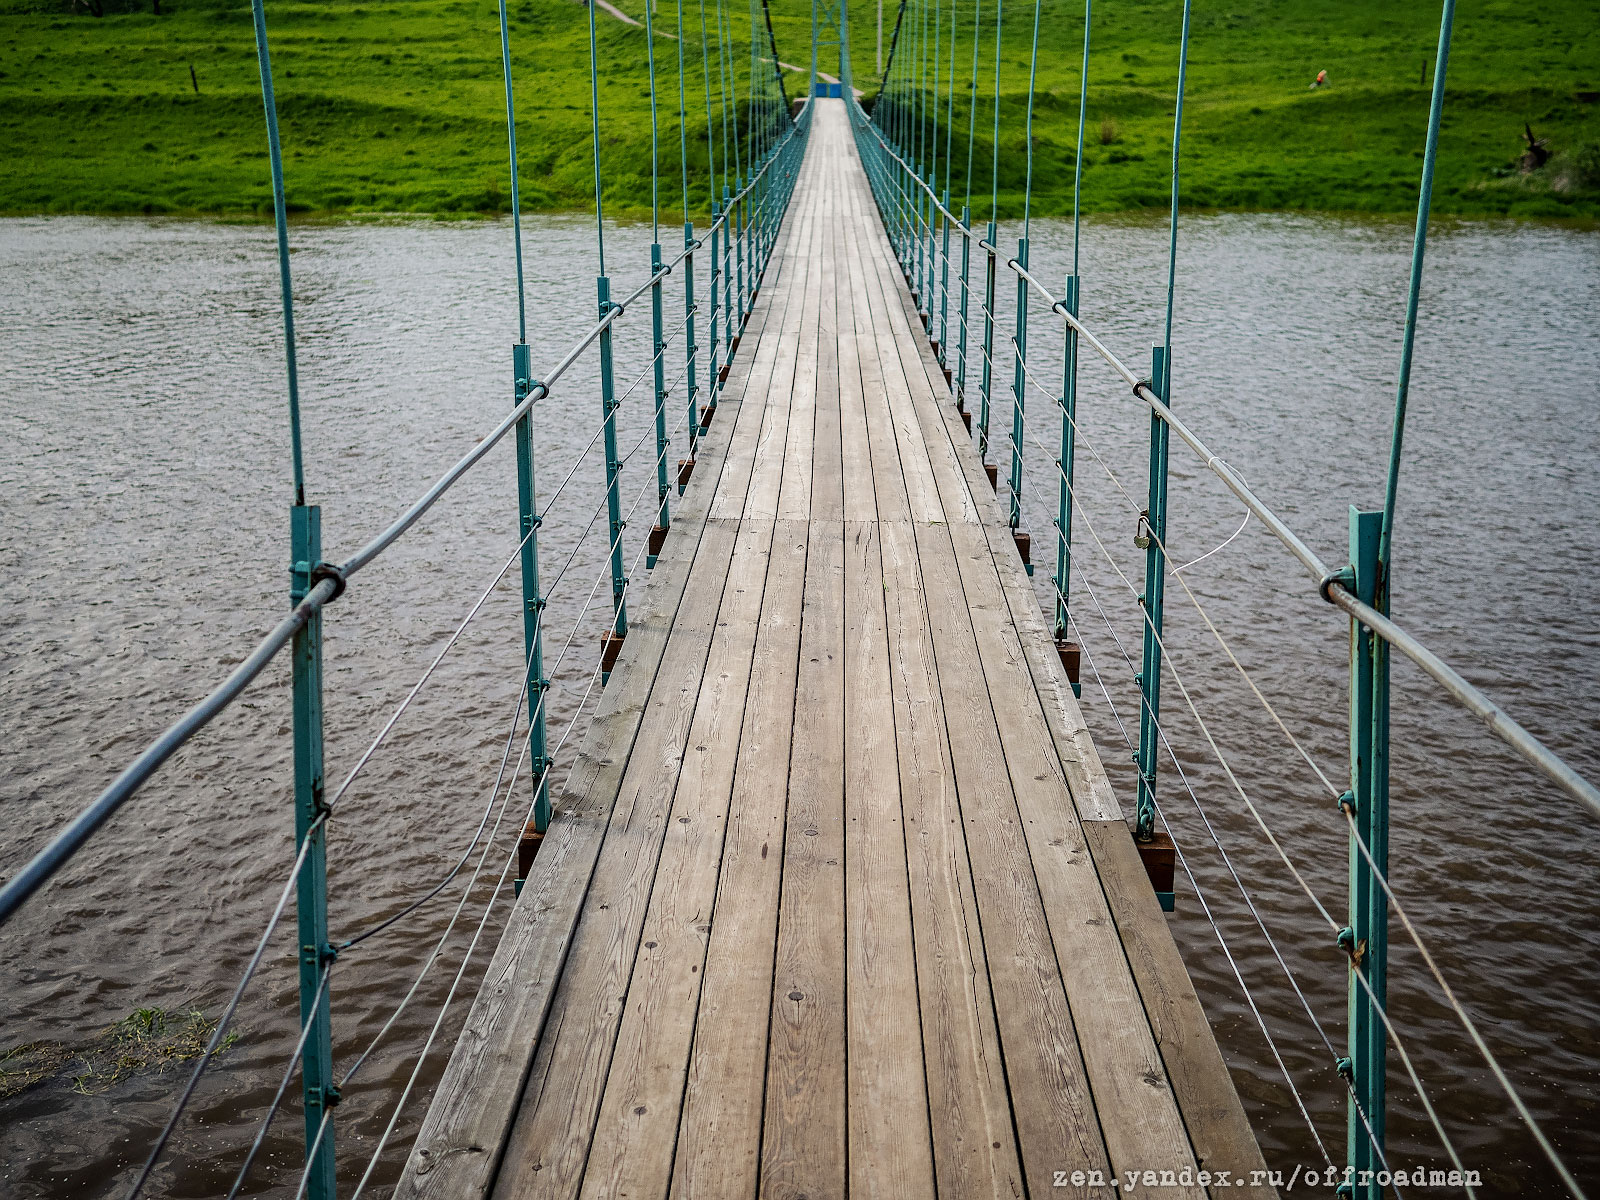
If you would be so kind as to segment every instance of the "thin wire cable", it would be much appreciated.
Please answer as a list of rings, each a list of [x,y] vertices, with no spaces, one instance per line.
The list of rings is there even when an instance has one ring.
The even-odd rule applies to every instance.
[[[439,1014],[419,1056],[415,1067],[400,1098],[380,1140],[356,1189],[352,1196],[352,1200],[357,1200],[369,1180],[398,1121],[401,1112],[420,1073],[422,1066],[447,1013],[457,988],[464,975],[466,967],[486,924],[489,910],[486,909],[484,917],[480,922]],[[642,544],[631,567],[628,578],[624,584],[625,589],[630,583],[645,549]],[[496,894],[504,885],[506,872],[510,869],[513,858],[508,860],[495,889]],[[606,577],[602,574],[591,593],[589,604],[593,602],[593,598],[598,592],[599,583]],[[309,1176],[309,1171],[302,1176],[301,1186],[302,1190]],[[613,630],[616,623],[615,614],[612,621]],[[645,489],[641,489],[640,498],[645,494]],[[314,1161],[314,1156],[308,1156],[309,1160]],[[594,687],[592,677],[590,687]],[[630,515],[634,509],[630,508]],[[296,1200],[300,1194],[298,1190]],[[634,507],[638,504],[637,498]]]
[[[127,1195],[127,1200],[137,1200],[189,1103],[203,1073],[209,1066],[242,999],[243,995],[259,966],[268,942],[287,906],[312,843],[311,834],[326,824],[325,812],[315,817],[308,827],[288,877],[253,953],[200,1058],[190,1075],[169,1118],[155,1142],[140,1172]]]
[[[322,969],[313,1002],[302,1024],[296,1044],[279,1082],[278,1087],[237,1175],[225,1200],[235,1200],[264,1141],[273,1120],[286,1094],[295,1069],[300,1060],[329,984],[334,963],[330,960]]]

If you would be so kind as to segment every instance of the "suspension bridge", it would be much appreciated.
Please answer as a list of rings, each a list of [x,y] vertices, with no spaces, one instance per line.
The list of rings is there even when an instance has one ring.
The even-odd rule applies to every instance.
[[[1162,751],[1182,770],[1162,727],[1162,678],[1171,678],[1247,809],[1348,957],[1348,1011],[1307,1015],[1348,1094],[1343,1162],[1336,1162],[1259,1012],[1255,1017],[1321,1156],[1310,1182],[1371,1199],[1409,1187],[1384,1152],[1391,1050],[1453,1169],[1426,1184],[1474,1194],[1476,1186],[1386,1010],[1389,923],[1396,918],[1557,1176],[1579,1200],[1584,1193],[1452,990],[1388,879],[1388,657],[1397,651],[1592,817],[1600,792],[1389,615],[1390,541],[1453,7],[1443,3],[1385,507],[1351,512],[1349,560],[1331,569],[1174,409],[1170,365],[1189,4],[1181,6],[1165,324],[1146,371],[1131,368],[1080,318],[1077,256],[1059,297],[1028,267],[1039,2],[1032,11],[1022,235],[1014,253],[998,245],[1001,7],[902,0],[881,78],[857,87],[844,2],[813,4],[807,95],[791,102],[767,6],[752,4],[740,62],[724,6],[661,30],[655,4],[640,14],[649,60],[653,171],[649,272],[629,291],[608,275],[600,69],[589,7],[598,272],[596,323],[570,348],[528,343],[510,23],[499,6],[519,309],[506,417],[384,529],[344,561],[326,560],[304,473],[284,174],[265,9],[254,17],[276,206],[292,447],[291,612],[210,695],[160,737],[0,891],[0,920],[28,901],[163,764],[287,649],[293,665],[296,854],[246,970],[130,1192],[148,1185],[292,904],[300,975],[298,1036],[229,1195],[240,1194],[298,1075],[306,1143],[296,1196],[388,1186],[400,1197],[827,1196],[1270,1195],[1279,1192],[1167,923],[1179,867],[1199,890],[1157,804]],[[1169,457],[1174,438],[1269,531],[1351,633],[1348,778],[1330,779],[1253,681],[1253,695],[1325,786],[1350,858],[1350,892],[1342,920],[1316,897],[1212,738],[1163,640],[1167,582],[1206,612],[1167,558]],[[329,930],[327,834],[345,793],[505,577],[520,579],[524,649],[519,698],[488,805],[464,854],[436,887],[349,938]],[[520,542],[338,787],[324,781],[322,619],[359,577],[504,440],[513,445]],[[1127,497],[1146,576],[1129,584],[1141,628],[1136,792],[1124,812],[1078,704],[1084,681],[1072,555],[1106,546],[1076,498],[1077,414],[1079,356],[1098,356],[1150,417],[1147,494]],[[466,875],[461,901],[417,981],[434,968],[480,876],[494,882],[469,950],[375,1147],[339,1165],[337,1108],[417,987],[353,1063],[335,1064],[331,1032],[340,957],[403,922]],[[554,490],[540,488],[541,412],[587,356],[598,363],[597,448],[604,461],[604,565],[571,632],[547,629],[551,584],[539,548],[577,463]],[[610,615],[572,723],[552,731],[545,703],[588,610],[609,587]],[[618,412],[646,386],[650,477],[625,509]],[[978,95],[993,54],[989,221],[973,220]],[[414,1137],[399,1136],[430,1053],[450,1046],[449,1004],[473,998]],[[652,353],[636,379],[619,385],[613,335],[622,321],[649,322]],[[1060,323],[1062,357],[1029,356],[1029,311]],[[1036,488],[1056,499],[1054,526],[1035,542],[1021,500]],[[681,191],[682,249],[662,248],[661,192]],[[487,966],[471,962],[490,914],[510,910]],[[1246,905],[1292,984],[1294,977],[1237,874]],[[697,231],[690,185],[706,189],[710,227]],[[1093,10],[1084,5],[1083,80],[1092,63]],[[1026,475],[1029,443],[1052,464],[1044,479]],[[1222,630],[1205,624],[1248,681]],[[652,527],[627,533],[642,502]]]

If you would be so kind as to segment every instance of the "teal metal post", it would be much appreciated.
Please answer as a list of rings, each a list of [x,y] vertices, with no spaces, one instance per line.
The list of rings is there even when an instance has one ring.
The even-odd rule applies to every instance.
[[[719,353],[720,332],[718,327],[719,283],[721,273],[720,236],[722,231],[719,222],[721,208],[718,202],[713,201],[708,284],[709,301],[708,328],[710,339],[710,353],[707,380],[707,400],[701,420],[703,425],[709,422],[716,408],[718,393]]]
[[[1386,1006],[1388,902],[1379,880],[1388,870],[1388,773],[1389,667],[1387,643],[1352,618],[1350,665],[1350,733],[1351,789],[1339,801],[1354,823],[1349,855],[1349,925],[1338,937],[1350,960],[1348,987],[1348,1058],[1339,1064],[1352,1092],[1347,1101],[1347,1144],[1351,1194],[1364,1200],[1381,1200],[1383,1190],[1372,1178],[1382,1165],[1386,1115],[1386,1039],[1379,1010]],[[1349,521],[1351,591],[1387,616],[1387,599],[1379,583],[1382,569],[1379,558],[1384,512],[1362,512],[1351,506]],[[1366,845],[1370,864],[1358,841]]]
[[[669,473],[667,457],[669,442],[667,431],[666,405],[665,356],[666,344],[664,335],[662,281],[661,277],[662,257],[659,242],[651,245],[651,273],[655,281],[651,288],[654,358],[656,461],[658,496],[657,532],[653,531],[650,544],[652,548],[670,526]],[[647,553],[647,568],[653,569],[658,558],[654,553]]]
[[[730,343],[733,337],[742,334],[746,311],[747,284],[746,269],[746,243],[748,239],[748,196],[741,198],[735,206],[731,219],[736,237],[735,246],[735,256],[737,283],[737,306]],[[736,180],[739,190],[743,192],[743,177],[739,176]]]
[[[687,253],[683,261],[685,318],[686,392],[689,459],[693,460],[697,444],[699,422],[696,366],[699,348],[696,343],[694,264],[695,253],[692,249],[695,239],[693,222],[686,220],[684,226],[684,242]]]
[[[1014,530],[1020,526],[1022,482],[1022,445],[1025,435],[1024,420],[1026,388],[1025,363],[1027,340],[1028,298],[1027,283],[1019,273],[1017,281],[1016,318],[1014,341],[1014,364],[1012,388],[1013,410],[1011,441],[1009,524]],[[1025,271],[1028,265],[1028,240],[1019,239],[1017,261]]]
[[[618,452],[615,414],[619,405],[614,396],[612,333],[608,325],[600,334],[599,352],[603,409],[603,432],[607,485],[607,502],[610,536],[609,554],[612,580],[614,620],[606,640],[620,643],[627,635],[626,594],[627,579],[625,574],[621,538],[624,523],[621,514],[619,481],[621,465]],[[603,320],[613,307],[609,294],[609,278],[602,275],[597,277],[598,313]],[[609,678],[609,669],[602,669],[602,687]],[[602,662],[606,661],[606,651],[603,647]]]
[[[946,218],[943,222],[943,250],[941,262],[940,291],[940,313],[938,347],[938,358],[942,367],[947,363],[949,263],[950,255],[950,223]],[[948,187],[943,192],[942,202],[947,210],[949,200]]]
[[[722,209],[726,219],[723,241],[722,281],[724,289],[723,308],[725,358],[723,366],[724,372],[730,367],[734,349],[734,341],[738,331],[737,314],[735,309],[736,287],[734,276],[734,243],[737,216],[730,189],[724,185]]]
[[[985,279],[983,355],[981,374],[978,448],[981,462],[987,463],[988,459],[993,357],[994,313],[996,286],[996,258],[994,248],[997,232],[996,223],[991,220],[987,225],[986,274]]]
[[[307,1150],[317,1147],[307,1166],[307,1195],[317,1200],[333,1200],[335,1189],[334,1133],[331,1119],[316,1143],[325,1113],[339,1101],[339,1090],[334,1086],[331,1044],[331,989],[323,987],[323,974],[336,955],[328,939],[323,744],[321,616],[318,611],[294,637],[292,652],[292,689],[296,853],[309,844],[296,881],[300,1016],[303,1028],[308,1028],[302,1063],[304,1123]],[[291,607],[299,604],[313,588],[312,573],[321,560],[319,507],[297,504],[291,508]]]
[[[1056,595],[1055,637],[1060,641],[1069,637],[1069,610],[1074,469],[1076,436],[1076,394],[1078,354],[1078,335],[1076,329],[1068,325],[1065,332],[1064,351],[1058,494],[1056,570],[1054,584]],[[1076,319],[1079,313],[1080,278],[1069,273],[1065,279],[1063,304],[1067,312]],[[1075,696],[1081,696],[1081,681],[1073,680],[1072,685]]]
[[[538,514],[531,410],[518,421],[515,431],[518,484],[523,621],[525,640],[527,699],[530,719],[528,751],[533,778],[537,781],[534,810],[534,829],[542,834],[548,826],[551,811],[548,775],[547,724],[543,698],[549,685],[543,674],[542,639],[544,601],[540,580],[538,533],[542,521]],[[514,407],[520,406],[538,384],[532,377],[530,348],[525,342],[513,345],[514,375]]]
[[[1140,842],[1153,840],[1155,815],[1154,786],[1157,772],[1163,615],[1167,500],[1168,425],[1153,411],[1151,416],[1148,486],[1148,508],[1142,516],[1136,543],[1146,550],[1145,586],[1140,602],[1144,610],[1143,646],[1139,679],[1143,702],[1140,715],[1139,774],[1136,837]],[[1168,402],[1170,369],[1163,346],[1152,348],[1151,388],[1163,402]]]
[[[969,274],[971,241],[970,232],[962,235],[962,259],[960,281],[958,348],[956,376],[956,390],[958,407],[965,408],[965,393],[968,345],[968,331],[967,327],[969,292]],[[968,206],[964,205],[961,216],[963,228],[970,230],[970,216]]]

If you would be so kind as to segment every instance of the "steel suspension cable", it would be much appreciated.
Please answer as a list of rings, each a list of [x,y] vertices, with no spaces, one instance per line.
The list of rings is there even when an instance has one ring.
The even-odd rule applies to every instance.
[[[651,137],[651,187],[652,243],[660,243],[659,225],[660,221],[659,188],[659,141],[657,99],[657,84],[652,11],[654,7],[654,0],[644,0]]]
[[[597,274],[604,277],[607,273],[605,262],[599,113],[598,100],[598,60],[595,18],[595,6],[592,2],[587,5],[590,57],[591,115],[598,268]]]
[[[1083,51],[1080,72],[1080,91],[1074,169],[1073,194],[1073,242],[1072,275],[1076,278],[1080,277],[1081,191],[1086,111],[1088,71],[1089,67],[1092,0],[1085,0]]]
[[[1035,0],[1035,9],[1032,33],[1025,124],[1026,159],[1023,228],[1022,238],[1025,243],[1029,240],[1031,217],[1031,189],[1033,178],[1033,123],[1036,77],[1038,56],[1038,41],[1042,0]]]
[[[1418,313],[1423,266],[1451,37],[1455,0],[1443,0],[1421,180],[1408,288],[1407,306],[1396,395],[1382,520],[1377,554],[1378,568],[1378,609],[1387,613],[1390,587],[1391,544]]]

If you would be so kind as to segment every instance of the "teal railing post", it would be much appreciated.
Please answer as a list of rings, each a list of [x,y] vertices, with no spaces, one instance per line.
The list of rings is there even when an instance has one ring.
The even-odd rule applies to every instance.
[[[736,298],[737,306],[730,336],[730,349],[734,340],[741,336],[747,314],[746,299],[748,293],[746,270],[746,243],[748,239],[748,196],[741,196],[734,209],[730,219],[735,237]],[[736,177],[736,186],[743,193],[743,177]]]
[[[1076,393],[1078,353],[1078,333],[1069,323],[1065,329],[1058,493],[1056,570],[1054,584],[1056,595],[1055,638],[1062,649],[1070,649],[1069,609],[1076,425]],[[1065,279],[1063,306],[1072,317],[1078,317],[1080,278],[1070,273]],[[1073,670],[1069,675],[1074,695],[1081,697],[1081,683]]]
[[[1382,1164],[1385,1124],[1386,1031],[1377,1011],[1386,1005],[1386,985],[1388,904],[1380,880],[1388,870],[1388,764],[1389,674],[1388,645],[1352,618],[1350,652],[1350,789],[1339,800],[1353,822],[1349,855],[1349,925],[1338,938],[1350,961],[1348,988],[1348,1058],[1338,1064],[1351,1089],[1347,1104],[1347,1160],[1351,1174],[1347,1194],[1367,1200],[1380,1200],[1384,1190],[1373,1179]],[[1350,589],[1363,601],[1387,615],[1379,555],[1384,512],[1365,512],[1350,508]]]
[[[547,723],[543,700],[549,685],[543,674],[542,632],[544,603],[540,579],[538,532],[542,520],[538,513],[531,411],[523,415],[515,427],[515,448],[517,464],[523,624],[525,637],[526,691],[530,725],[528,751],[532,776],[537,782],[532,833],[542,835],[547,829],[551,811],[548,775]],[[514,379],[513,407],[519,406],[538,385],[532,376],[530,347],[523,341],[513,345]]]
[[[307,1195],[315,1200],[332,1200],[335,1195],[334,1133],[331,1121],[322,1129],[324,1114],[339,1101],[339,1090],[334,1086],[331,1044],[331,993],[322,980],[336,954],[328,939],[326,888],[326,810],[324,796],[321,614],[319,610],[295,636],[292,648],[292,703],[296,848],[306,852],[296,882],[300,1017],[307,1030],[302,1065],[304,1122],[307,1151],[317,1147],[307,1166]],[[291,607],[299,604],[314,587],[312,576],[321,559],[319,506],[298,504],[291,507]]]
[[[1160,693],[1165,563],[1164,547],[1167,536],[1168,427],[1158,414],[1151,412],[1147,511],[1142,514],[1136,544],[1147,551],[1144,590],[1140,602],[1145,611],[1140,679],[1142,697],[1138,766],[1139,772],[1136,839],[1148,843],[1155,838],[1155,811],[1154,792],[1158,758]],[[1164,347],[1153,347],[1150,389],[1164,402],[1168,402],[1170,368]],[[1164,893],[1163,904],[1169,904],[1170,893]]]
[[[981,462],[985,463],[985,470],[989,472],[988,460],[992,383],[994,320],[994,311],[996,291],[996,261],[995,248],[997,233],[996,223],[992,219],[987,225],[983,336],[983,360],[981,368],[978,448]],[[992,485],[994,476],[991,471],[990,477]]]
[[[688,459],[680,464],[678,474],[680,496],[687,481],[685,467],[694,460],[698,437],[699,418],[698,407],[698,385],[695,371],[699,348],[696,343],[694,264],[695,253],[693,249],[695,238],[693,222],[686,219],[684,226],[684,244],[687,252],[683,261],[685,320],[685,375],[688,430]]]
[[[738,330],[735,306],[736,296],[736,283],[734,277],[736,220],[737,216],[730,188],[724,184],[722,210],[724,215],[722,281],[724,290],[722,309],[724,324],[724,340],[725,356],[718,382],[719,386],[724,383],[735,350]],[[714,399],[711,408],[715,410],[716,404]]]
[[[658,509],[657,520],[651,532],[646,559],[647,568],[653,569],[664,538],[670,525],[668,447],[666,408],[665,354],[666,346],[664,335],[663,310],[662,257],[659,242],[651,245],[651,271],[654,282],[651,288],[655,399],[656,468],[658,487]]]
[[[956,391],[958,410],[965,412],[968,339],[969,276],[971,240],[970,231],[962,234],[962,258],[960,278],[960,288],[957,366],[956,373]],[[961,220],[964,230],[970,230],[970,217],[969,206],[963,205]]]
[[[612,330],[607,326],[600,334],[599,351],[603,413],[603,434],[607,486],[606,497],[610,535],[609,555],[612,581],[614,619],[612,625],[602,636],[601,672],[604,687],[627,632],[626,601],[626,579],[621,541],[624,524],[622,519],[619,487],[621,464],[618,453],[615,412],[619,406],[614,393]],[[597,277],[598,309],[600,318],[604,319],[614,307],[609,295],[609,278],[602,275]]]
[[[710,352],[707,379],[707,401],[701,415],[701,429],[709,423],[717,405],[718,385],[720,332],[718,325],[719,293],[722,260],[719,239],[722,231],[719,221],[722,210],[718,202],[713,201],[708,281],[709,304],[708,321],[708,330],[710,337]]]
[[[942,367],[947,364],[949,267],[950,247],[950,224],[948,219],[943,219],[943,244],[939,293],[940,303],[939,336],[937,340],[938,359]],[[947,210],[949,201],[948,187],[945,187],[942,202]]]
[[[1027,342],[1028,300],[1027,283],[1019,273],[1017,281],[1016,320],[1014,339],[1015,354],[1012,387],[1012,411],[1009,523],[1013,530],[1020,528],[1023,465],[1022,444],[1025,434],[1024,420],[1026,388],[1025,362]],[[1017,261],[1025,271],[1028,266],[1028,239],[1019,239]],[[1027,567],[1032,574],[1031,561]]]

